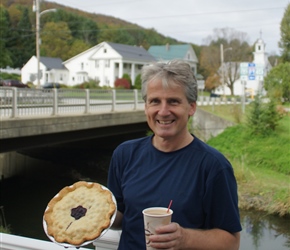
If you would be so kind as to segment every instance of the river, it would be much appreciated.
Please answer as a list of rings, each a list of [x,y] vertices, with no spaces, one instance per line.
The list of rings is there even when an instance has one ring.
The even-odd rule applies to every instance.
[[[55,150],[45,149],[45,154],[42,153],[42,157],[46,156],[50,161],[54,159],[54,165],[48,169],[45,169],[41,166],[32,172],[26,172],[23,175],[1,180],[1,193],[0,206],[3,204],[6,222],[13,234],[44,240],[49,240],[45,234],[42,227],[42,216],[48,202],[60,189],[81,179],[98,182],[102,184],[106,185],[107,169],[111,153],[110,149],[104,151],[87,149],[83,151],[76,147],[66,150],[61,149]],[[241,211],[241,221],[243,229],[241,236],[241,245],[240,250],[285,250],[290,249],[290,222],[289,218],[282,218],[275,216],[271,216],[255,211]],[[32,153],[35,157],[40,151],[36,150]],[[92,244],[86,248],[94,248]]]

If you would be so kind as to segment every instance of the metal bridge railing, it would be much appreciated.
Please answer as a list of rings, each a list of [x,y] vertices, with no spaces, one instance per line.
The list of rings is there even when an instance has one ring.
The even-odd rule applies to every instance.
[[[49,116],[76,115],[95,113],[112,112],[118,111],[144,110],[144,102],[141,96],[141,91],[136,89],[132,90],[116,89],[43,89],[25,89],[6,87],[0,87],[0,120],[14,118]],[[220,98],[205,96],[200,96],[198,99],[198,106],[209,105],[217,105],[241,103],[242,100],[238,98],[224,97]]]
[[[140,110],[144,109],[144,101],[142,100],[140,91],[136,90],[119,90],[113,89],[107,90],[91,89],[25,89],[2,87],[0,89],[0,118],[3,119],[27,117],[44,116],[79,114],[99,113],[104,112],[111,112],[125,110]]]

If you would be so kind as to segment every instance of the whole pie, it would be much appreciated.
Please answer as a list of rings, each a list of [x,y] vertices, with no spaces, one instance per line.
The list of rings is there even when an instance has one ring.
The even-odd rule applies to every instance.
[[[117,208],[112,198],[112,194],[108,189],[103,189],[101,185],[97,183],[91,183],[83,181],[79,181],[70,186],[64,188],[49,202],[46,210],[44,213],[44,217],[47,227],[47,234],[53,237],[56,242],[61,243],[67,243],[76,246],[80,246],[85,242],[94,240],[101,235],[102,231],[110,227],[111,218]]]

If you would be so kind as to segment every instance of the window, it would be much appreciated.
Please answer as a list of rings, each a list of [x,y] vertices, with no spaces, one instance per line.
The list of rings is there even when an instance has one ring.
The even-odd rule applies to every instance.
[[[84,63],[82,61],[81,66],[81,70],[85,69],[84,68]]]
[[[110,60],[105,60],[105,67],[108,67],[106,68],[110,67]]]
[[[190,54],[189,52],[187,55],[187,59],[190,60],[191,59]]]
[[[104,49],[104,53],[107,53],[107,51],[105,47]]]
[[[98,68],[99,66],[99,60],[95,60],[95,68]]]

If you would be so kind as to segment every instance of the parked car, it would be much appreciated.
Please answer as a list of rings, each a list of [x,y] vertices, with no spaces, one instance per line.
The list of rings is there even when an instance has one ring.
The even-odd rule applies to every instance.
[[[60,88],[60,84],[59,83],[55,83],[49,82],[47,84],[46,82],[43,86],[42,84],[42,88],[46,89],[55,88]]]
[[[211,93],[210,96],[211,97],[217,98],[221,96],[220,95],[213,93]]]
[[[12,79],[2,79],[0,82],[0,86],[5,87],[11,87],[24,88],[28,88],[30,87],[26,84],[25,84],[18,80]]]

